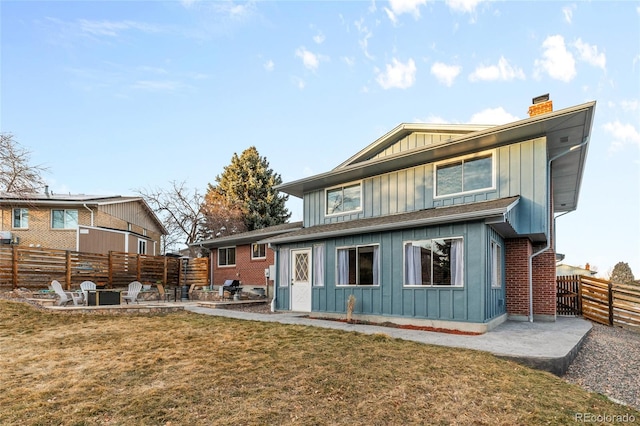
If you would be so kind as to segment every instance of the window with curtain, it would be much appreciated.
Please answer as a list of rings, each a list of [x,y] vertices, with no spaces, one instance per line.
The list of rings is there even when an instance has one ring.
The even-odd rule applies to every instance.
[[[28,208],[14,208],[13,211],[13,228],[24,229],[28,228]]]
[[[284,248],[279,250],[278,254],[279,270],[278,272],[279,276],[278,283],[280,287],[288,287],[290,280],[290,253],[288,248]]]
[[[443,196],[460,193],[490,189],[494,186],[494,180],[493,153],[481,155],[449,161],[444,163],[436,164],[435,169],[435,188],[436,196]]]
[[[76,229],[78,226],[78,210],[55,209],[51,209],[51,225],[53,229]]]
[[[404,286],[463,286],[464,280],[464,240],[461,238],[435,239],[406,242],[404,246]]]
[[[313,250],[313,286],[324,286],[325,274],[325,245],[314,245]]]
[[[262,259],[266,258],[266,244],[262,244],[254,243],[252,244],[251,257],[253,259]]]
[[[491,283],[491,287],[496,288],[502,287],[502,249],[500,245],[495,241],[491,241],[490,254]]]
[[[337,285],[379,285],[379,245],[370,245],[368,246],[362,246],[343,248],[337,249]]]

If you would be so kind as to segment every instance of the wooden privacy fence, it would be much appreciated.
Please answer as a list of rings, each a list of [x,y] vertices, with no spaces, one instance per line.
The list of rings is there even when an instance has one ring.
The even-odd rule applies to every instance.
[[[50,249],[12,246],[10,247],[0,247],[0,289],[13,289],[18,288],[43,289],[55,279],[62,283],[65,289],[79,288],[81,282],[87,280],[109,287],[123,287],[132,281],[139,281],[145,284],[154,284],[160,280],[167,286],[200,285],[204,286],[209,285],[209,258],[192,258],[187,261],[173,257],[140,255],[120,252],[109,252],[109,254],[98,254]]]
[[[612,283],[606,280],[585,276],[557,277],[557,314],[562,315],[581,315],[592,321],[607,325],[617,325],[623,327],[640,328],[640,286]]]

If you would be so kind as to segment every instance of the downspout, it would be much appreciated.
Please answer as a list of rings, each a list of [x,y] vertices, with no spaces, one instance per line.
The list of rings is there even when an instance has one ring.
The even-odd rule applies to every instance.
[[[533,258],[547,251],[551,246],[551,216],[552,212],[547,212],[547,241],[545,247],[536,252],[531,254],[528,259],[528,270],[529,304],[529,316],[528,318],[529,322],[533,322],[533,285],[532,262]],[[553,157],[548,160],[547,175],[547,195],[551,198],[551,163],[555,160],[583,146],[588,142],[588,138],[584,138],[586,139],[581,143],[573,146],[566,151]],[[551,201],[547,204],[551,209]]]

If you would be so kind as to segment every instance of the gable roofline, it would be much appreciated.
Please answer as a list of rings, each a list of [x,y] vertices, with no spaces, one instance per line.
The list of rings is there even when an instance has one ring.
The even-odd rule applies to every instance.
[[[484,220],[493,226],[506,225],[501,228],[515,233],[508,222],[508,213],[518,204],[520,197],[515,196],[494,200],[425,209],[413,212],[395,214],[377,217],[317,225],[265,239],[258,242],[275,245],[338,237],[373,232],[379,232],[435,225],[443,223],[449,223],[479,220]]]
[[[76,207],[109,205],[114,204],[122,204],[130,202],[139,202],[161,231],[162,235],[167,235],[168,232],[155,213],[148,204],[142,197],[112,195],[106,196],[78,194],[55,194],[30,193],[20,194],[0,192],[0,205],[20,205],[43,206],[72,206]]]
[[[301,198],[307,192],[359,180],[378,175],[440,160],[543,137],[547,137],[548,155],[551,157],[573,145],[586,142],[584,148],[564,156],[561,161],[556,161],[553,168],[561,173],[554,173],[554,188],[565,188],[563,198],[555,201],[556,211],[570,211],[576,208],[594,115],[596,102],[592,101],[586,103],[502,125],[488,127],[450,140],[436,146],[419,147],[387,156],[349,164],[349,160],[331,171],[275,186],[277,190]],[[382,146],[387,138],[397,138],[415,128],[419,128],[426,125],[401,125],[371,145]],[[350,160],[363,157],[362,151]],[[564,167],[568,173],[562,173]]]

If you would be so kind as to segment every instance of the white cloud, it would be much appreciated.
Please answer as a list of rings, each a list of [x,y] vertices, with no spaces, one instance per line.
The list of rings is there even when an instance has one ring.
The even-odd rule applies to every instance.
[[[306,84],[304,80],[298,77],[295,76],[291,78],[292,83],[299,89],[301,90],[305,88]]]
[[[390,8],[384,8],[387,15],[392,22],[397,23],[397,16],[402,14],[409,13],[417,20],[420,16],[420,12],[419,7],[427,3],[427,0],[390,0],[389,3]]]
[[[514,79],[525,79],[525,75],[522,69],[510,65],[504,57],[500,57],[497,65],[482,66],[478,66],[474,72],[469,77],[469,81],[494,81],[499,80],[506,81],[510,81]]]
[[[590,45],[584,42],[579,38],[574,42],[574,46],[578,51],[579,55],[579,59],[583,60],[593,66],[595,66],[604,70],[606,69],[606,58],[604,53],[598,53],[598,47],[594,45]]]
[[[80,19],[78,22],[80,30],[84,33],[96,36],[102,36],[117,37],[122,32],[129,30],[136,30],[148,33],[153,33],[160,32],[160,28],[154,25],[133,21],[93,21],[84,19]]]
[[[391,64],[386,64],[386,71],[383,73],[379,73],[376,80],[383,89],[398,88],[405,89],[410,87],[415,83],[416,66],[414,60],[410,58],[406,63],[402,63],[394,58]]]
[[[491,124],[498,125],[517,121],[520,119],[516,116],[514,116],[507,112],[501,107],[496,108],[489,108],[474,114],[471,118],[469,124]]]
[[[323,35],[320,31],[318,34],[313,37],[314,42],[317,44],[321,44],[324,42],[325,38],[324,33]]]
[[[422,122],[430,124],[447,124],[451,123],[447,120],[439,116],[431,115],[425,119],[423,120],[419,119],[415,120],[418,122]]]
[[[563,15],[566,22],[570,24],[572,23],[573,12],[577,9],[577,5],[575,4],[571,4],[571,5],[563,7],[562,10]]]
[[[365,56],[369,59],[374,59],[373,55],[368,52],[368,40],[373,37],[373,33],[364,25],[364,21],[362,18],[358,21],[353,22],[362,38],[359,40],[359,44],[362,49]]]
[[[629,112],[633,112],[637,110],[639,106],[639,102],[636,98],[635,100],[624,100],[620,102],[620,105],[624,111]]]
[[[273,71],[275,67],[275,65],[273,61],[271,60],[267,60],[263,65],[264,69],[267,71]]]
[[[299,47],[295,53],[296,57],[301,58],[304,66],[308,69],[314,71],[319,67],[320,61],[319,56],[309,51],[304,47]]]
[[[342,59],[350,68],[354,66],[355,64],[355,59],[352,57],[348,57],[344,56],[346,57],[342,57]]]
[[[460,66],[454,65],[449,65],[437,62],[431,66],[431,72],[437,79],[440,83],[444,84],[449,87],[451,87],[455,79],[460,73],[462,69]]]
[[[613,138],[608,152],[612,153],[620,151],[627,145],[635,145],[640,149],[640,134],[634,126],[630,124],[624,124],[617,120],[613,122],[608,122],[603,125],[604,130],[610,134]]]
[[[560,35],[554,35],[546,38],[542,45],[543,49],[543,59],[535,59],[535,64],[534,76],[538,77],[543,72],[547,74],[552,78],[566,82],[570,81],[576,76],[575,61],[572,54],[566,48],[564,38]]]
[[[477,5],[481,3],[486,0],[446,0],[446,3],[449,8],[455,11],[465,13],[474,13]]]

